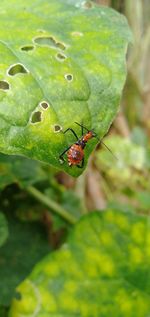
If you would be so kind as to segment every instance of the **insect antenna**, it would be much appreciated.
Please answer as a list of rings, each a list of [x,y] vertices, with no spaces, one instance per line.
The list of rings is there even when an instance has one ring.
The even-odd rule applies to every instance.
[[[100,143],[105,146],[105,147],[112,155],[117,161],[118,159],[111,150],[104,142],[99,140],[99,138],[98,138],[96,133],[92,130],[93,131],[95,135],[94,136],[99,142]],[[91,131],[84,126],[84,125],[77,122],[75,122],[77,125],[83,128],[88,132]]]
[[[100,140],[97,138],[97,135],[93,129],[91,129],[91,130],[84,126],[84,125],[77,122],[74,122],[81,127],[82,127],[82,133],[83,135],[83,130],[84,128],[87,132],[91,132],[89,131],[93,132],[93,137],[95,137],[99,140],[98,141]]]
[[[118,159],[107,145],[102,141],[100,141],[101,144],[105,146],[105,147],[112,155],[117,161]]]
[[[89,132],[89,128],[88,130],[84,125],[77,122],[75,122],[76,124],[83,128],[87,131]]]

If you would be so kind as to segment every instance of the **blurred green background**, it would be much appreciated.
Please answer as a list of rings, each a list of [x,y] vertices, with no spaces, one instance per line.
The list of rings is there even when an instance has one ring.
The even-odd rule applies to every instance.
[[[113,160],[108,153],[103,151],[96,153],[96,168],[100,171],[101,185],[101,191],[103,198],[103,202],[104,206],[110,204],[115,206],[124,210],[133,210],[139,213],[149,213],[150,209],[149,162],[149,158],[150,112],[150,27],[149,18],[150,20],[150,8],[149,1],[145,0],[129,1],[130,0],[120,1],[97,1],[101,4],[111,6],[120,12],[126,15],[128,21],[133,33],[134,39],[133,45],[130,45],[127,56],[128,70],[128,74],[121,102],[121,109],[109,133],[108,140],[108,144],[117,157],[117,161]]]

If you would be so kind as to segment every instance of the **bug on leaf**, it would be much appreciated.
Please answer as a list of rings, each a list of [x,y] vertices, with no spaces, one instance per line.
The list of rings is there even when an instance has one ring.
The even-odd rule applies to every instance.
[[[64,150],[59,157],[59,158],[63,163],[64,161],[64,154],[67,153],[67,158],[68,164],[71,168],[71,166],[76,166],[79,168],[83,168],[84,164],[84,149],[87,143],[91,138],[96,137],[97,137],[96,133],[92,130],[89,130],[84,126],[83,125],[76,122],[75,123],[81,127],[82,131],[82,135],[79,139],[78,137],[74,130],[71,128],[66,129],[64,132],[65,133],[69,131],[71,131],[75,137],[77,141]],[[86,131],[86,133],[84,133],[84,128]]]

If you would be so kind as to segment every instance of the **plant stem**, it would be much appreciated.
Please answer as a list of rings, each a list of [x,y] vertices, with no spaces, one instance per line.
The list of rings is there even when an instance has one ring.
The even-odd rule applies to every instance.
[[[65,220],[71,224],[75,224],[77,221],[77,219],[72,215],[68,212],[56,202],[54,201],[50,198],[46,196],[41,192],[39,190],[32,186],[29,186],[27,189],[27,190],[29,193],[30,194],[38,200],[49,208],[53,210],[56,214],[60,216]]]

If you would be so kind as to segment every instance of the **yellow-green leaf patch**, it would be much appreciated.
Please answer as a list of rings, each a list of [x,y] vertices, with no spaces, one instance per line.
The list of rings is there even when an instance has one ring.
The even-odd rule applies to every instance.
[[[54,317],[58,316],[65,317],[67,316],[72,317],[76,316],[83,317],[106,317],[111,316],[120,317],[148,317],[150,314],[150,276],[149,272],[150,260],[150,227],[148,218],[131,214],[115,212],[110,210],[105,212],[94,212],[83,218],[77,223],[69,237],[68,242],[58,251],[45,257],[39,264],[37,264],[29,277],[19,286],[17,290],[20,294],[20,300],[14,299],[10,310],[9,317]]]

